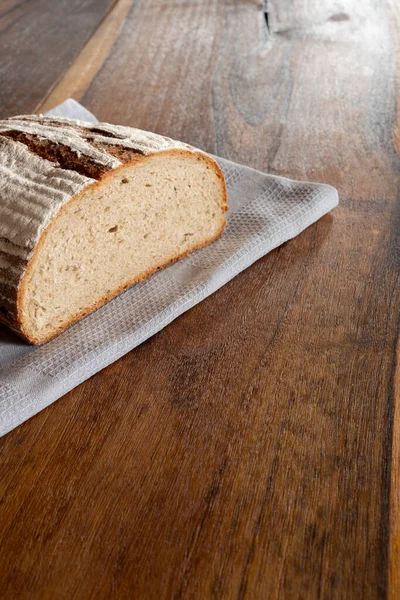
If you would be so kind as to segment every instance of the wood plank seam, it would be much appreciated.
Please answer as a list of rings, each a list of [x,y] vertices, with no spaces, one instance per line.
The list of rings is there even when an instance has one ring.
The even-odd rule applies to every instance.
[[[45,97],[36,107],[34,112],[43,113],[71,97],[77,100],[81,98],[94,78],[100,70],[108,56],[122,28],[128,14],[135,0],[116,0],[109,9],[97,28],[72,65]]]

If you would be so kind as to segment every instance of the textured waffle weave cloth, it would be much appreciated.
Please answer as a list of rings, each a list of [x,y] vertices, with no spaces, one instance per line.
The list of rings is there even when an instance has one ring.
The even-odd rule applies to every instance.
[[[230,210],[227,214],[228,224],[222,237],[209,246],[195,252],[184,259],[158,272],[143,282],[135,285],[103,307],[42,347],[28,346],[5,328],[0,327],[0,437],[52,403],[70,390],[131,350],[163,328],[180,315],[214,292],[261,257],[301,232],[339,204],[337,191],[329,185],[294,181],[269,175],[215,156],[226,177]],[[82,106],[73,100],[68,100],[48,114],[96,122],[96,118]]]

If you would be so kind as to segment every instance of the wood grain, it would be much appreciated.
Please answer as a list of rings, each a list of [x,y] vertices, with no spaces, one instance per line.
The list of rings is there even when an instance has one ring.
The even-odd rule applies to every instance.
[[[394,396],[396,401],[394,419],[391,472],[391,492],[390,515],[390,554],[389,577],[389,596],[391,600],[396,600],[400,594],[400,471],[399,467],[400,447],[400,408],[399,404],[400,394],[400,343],[398,344],[394,387]]]
[[[0,73],[1,78],[0,95],[0,118],[32,111],[64,72],[79,53],[114,0],[47,0],[7,0],[0,3],[0,54],[1,58]]]
[[[331,183],[340,190],[341,207],[252,267],[141,346],[0,440],[0,588],[6,597],[54,598],[281,598],[372,599],[399,596],[395,531],[400,531],[397,503],[399,437],[398,409],[394,420],[399,298],[399,211],[400,163],[393,140],[398,122],[398,11],[395,0],[335,1],[268,0],[268,31],[262,2],[136,0],[108,55],[80,100],[102,119],[155,130],[247,164],[282,175]],[[389,570],[390,523],[392,527],[391,566]]]
[[[60,81],[44,100],[41,100],[36,108],[35,112],[44,113],[62,102],[67,98],[80,99],[85,92],[105,61],[118,35],[126,17],[133,4],[134,0],[120,0],[115,2],[97,29],[75,61],[64,75]]]

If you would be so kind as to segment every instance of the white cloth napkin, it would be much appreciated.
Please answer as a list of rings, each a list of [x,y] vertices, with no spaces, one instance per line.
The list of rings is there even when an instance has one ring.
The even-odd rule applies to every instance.
[[[44,346],[30,347],[5,328],[0,326],[0,437],[55,401],[70,390],[131,350],[167,325],[176,318],[214,292],[265,254],[295,236],[339,204],[337,191],[329,185],[298,182],[262,173],[217,157],[226,177],[230,210],[227,214],[228,222],[225,232],[219,240],[139,283]],[[63,116],[96,122],[95,117],[71,98],[47,114]]]

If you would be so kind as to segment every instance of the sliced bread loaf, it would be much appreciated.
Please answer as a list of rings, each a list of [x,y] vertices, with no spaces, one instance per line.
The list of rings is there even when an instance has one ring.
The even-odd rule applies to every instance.
[[[44,343],[136,282],[142,280],[158,269],[215,240],[221,233],[225,224],[224,214],[227,209],[226,187],[221,169],[213,159],[188,145],[148,132],[104,123],[94,124],[61,118],[31,115],[0,121],[0,320],[29,342],[36,344]]]

